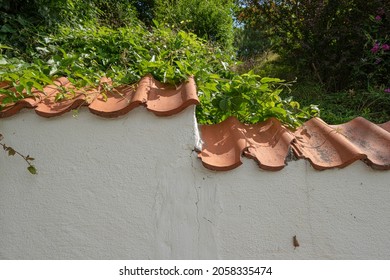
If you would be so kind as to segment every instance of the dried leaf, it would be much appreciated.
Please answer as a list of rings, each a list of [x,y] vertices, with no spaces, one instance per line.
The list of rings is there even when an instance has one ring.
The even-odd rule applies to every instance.
[[[293,237],[293,244],[294,248],[299,247],[300,246],[296,236],[295,234]]]

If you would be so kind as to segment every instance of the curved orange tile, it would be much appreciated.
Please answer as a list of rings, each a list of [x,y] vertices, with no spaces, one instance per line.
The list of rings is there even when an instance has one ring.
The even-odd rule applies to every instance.
[[[50,85],[46,86],[43,90],[43,94],[42,99],[36,106],[35,111],[40,116],[49,118],[50,117],[58,116],[77,108],[83,105],[87,102],[85,101],[86,97],[84,93],[77,90],[69,81],[66,77],[62,77],[54,81],[54,85]],[[67,94],[66,98],[60,101],[56,101],[56,95],[62,90],[66,96]]]
[[[115,89],[107,94],[107,101],[102,94],[88,106],[92,113],[99,115],[103,117],[113,118],[127,113],[136,107],[142,105],[146,106],[148,110],[159,116],[167,116],[175,114],[183,110],[189,106],[199,104],[194,80],[191,78],[177,87],[161,83],[156,80],[151,75],[147,75],[141,79],[137,86],[123,86],[115,88]]]
[[[0,84],[0,88],[6,88],[10,87],[11,83],[7,81],[1,81]]]
[[[274,171],[282,169],[285,165],[285,160],[288,153],[290,144],[294,138],[292,134],[275,118],[271,118],[264,122],[253,125],[242,124],[234,117],[230,117],[226,120],[216,125],[206,125],[200,126],[203,144],[202,150],[198,156],[202,161],[203,165],[212,170],[230,170],[242,164],[241,159],[242,154],[248,157],[256,160],[261,168]]]
[[[233,169],[242,164],[241,159],[241,155],[246,145],[246,141],[241,132],[241,123],[234,117],[231,117],[220,123],[212,125],[204,125],[200,126],[202,142],[203,140],[202,150],[197,156],[202,160],[202,164],[206,167],[213,170],[228,170]]]
[[[15,103],[8,105],[0,110],[0,118],[4,118],[9,117],[16,114],[21,110],[25,108],[32,109],[30,108],[34,108],[39,101],[38,101],[32,97],[30,97],[18,101]]]
[[[195,82],[192,76],[189,80],[183,83],[176,87],[174,85],[170,85],[161,83],[153,78],[152,76],[148,76],[150,85],[149,86],[149,91],[148,100],[146,104],[148,110],[160,116],[168,116],[179,113],[186,108],[191,105],[195,105],[199,104]]]
[[[27,97],[18,101],[14,103],[6,104],[0,111],[0,118],[4,118],[9,117],[16,114],[21,110],[25,108],[30,109],[36,107],[39,102],[40,102],[41,95],[38,90],[32,89],[32,95],[34,96]],[[2,102],[3,98],[7,98],[6,97],[5,95],[0,95],[0,103]],[[10,83],[4,83],[2,88],[7,88],[6,84],[10,85]],[[13,88],[9,88],[10,91],[16,92],[16,90],[13,86]]]
[[[294,151],[299,158],[305,158],[309,160],[314,168],[320,170],[337,167],[343,167],[348,165],[357,160],[367,158],[361,151],[351,143],[344,133],[335,127],[331,127],[319,118],[314,118],[309,120],[294,133],[296,139],[293,143],[293,147]]]
[[[377,125],[361,117],[358,117],[347,123],[331,126],[339,133],[346,137],[347,140],[358,148],[362,154],[366,155],[365,162],[376,169],[390,169],[390,133]]]
[[[378,126],[379,126],[383,129],[389,132],[390,132],[390,121],[387,122],[382,124],[378,124]]]
[[[146,106],[148,110],[159,116],[167,116],[175,114],[183,110],[189,106],[199,104],[195,82],[192,76],[188,81],[176,86],[161,83],[155,79],[149,74],[142,78],[137,85],[124,85],[111,89],[112,85],[112,80],[106,77],[102,77],[98,88],[95,89],[89,88],[76,89],[66,77],[62,77],[53,82],[53,85],[49,85],[44,88],[42,92],[37,91],[35,95],[40,99],[34,103],[27,98],[5,107],[0,113],[0,117],[6,117],[16,113],[21,109],[27,107],[29,108],[34,107],[37,114],[44,117],[50,117],[57,116],[83,105],[89,105],[89,110],[93,113],[104,117],[113,118],[127,113],[134,108],[141,105]],[[66,98],[56,101],[56,95],[63,90]],[[3,88],[9,86],[9,82],[0,84]]]
[[[143,77],[140,81],[138,85],[125,85],[117,87],[105,93],[106,96],[99,94],[97,98],[91,102],[89,106],[89,110],[93,113],[102,117],[111,118],[115,118],[120,116],[126,114],[133,109],[147,102],[148,89],[149,81],[148,77]],[[111,80],[105,80],[100,83],[108,83],[109,85],[113,84]],[[98,89],[102,90],[101,88]]]
[[[95,100],[93,100],[89,106],[89,110],[93,113],[102,117],[111,118],[118,117],[127,113],[136,107],[143,103],[141,101],[134,99],[135,86],[121,86],[115,88],[109,92],[106,93],[107,97],[106,99],[101,93]]]
[[[275,171],[282,169],[285,165],[285,161],[288,154],[291,143],[294,139],[294,135],[275,118],[270,118],[265,122],[247,126],[246,136],[248,141],[249,146],[244,153],[248,157],[256,159],[260,167],[266,170]]]

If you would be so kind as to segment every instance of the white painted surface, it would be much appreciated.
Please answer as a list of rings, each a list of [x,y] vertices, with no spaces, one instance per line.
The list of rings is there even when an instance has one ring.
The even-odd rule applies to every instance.
[[[282,171],[270,172],[259,169],[254,161],[245,159],[243,165],[234,170],[226,172],[214,172],[204,168],[193,151],[195,140],[192,108],[177,115],[165,118],[157,117],[143,108],[137,108],[122,118],[109,120],[97,117],[82,109],[76,119],[69,114],[51,119],[42,118],[27,110],[0,122],[0,131],[5,137],[4,141],[18,150],[35,157],[39,174],[35,177],[29,174],[23,161],[0,153],[0,259],[390,259],[390,171],[376,171],[359,162],[340,170],[314,171],[307,161],[290,162]],[[292,239],[295,234],[301,246],[294,249]]]

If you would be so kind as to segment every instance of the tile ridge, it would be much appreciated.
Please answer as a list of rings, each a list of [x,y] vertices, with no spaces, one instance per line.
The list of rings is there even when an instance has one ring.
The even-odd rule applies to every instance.
[[[358,149],[355,145],[350,142],[344,134],[340,133],[337,129],[333,128],[321,119],[317,117],[315,117],[306,122],[294,132],[296,141],[294,141],[292,146],[295,154],[298,158],[303,158],[309,160],[312,165],[315,169],[320,170],[331,168],[342,168],[356,161],[368,157]]]
[[[287,159],[292,143],[295,139],[294,134],[275,117],[271,117],[265,121],[251,125],[257,130],[258,128],[260,133],[267,133],[266,136],[268,140],[265,144],[259,144],[250,137],[250,145],[244,153],[246,157],[254,159],[263,170],[276,171],[283,169],[287,164]],[[271,153],[274,157],[268,157]]]
[[[231,129],[241,124],[235,116],[231,116],[221,122],[216,124],[204,125],[200,125],[200,134],[203,142],[202,149],[198,154],[198,158],[200,158],[204,166],[209,169],[219,171],[227,171],[235,168],[242,164],[241,155],[246,146],[241,138],[241,133]],[[214,133],[213,129],[218,130],[218,133]]]
[[[308,160],[315,169],[320,170],[332,168],[342,168],[358,160],[362,160],[374,169],[390,169],[390,133],[379,126],[365,119],[360,117],[341,125],[330,125],[319,118],[312,118],[294,131],[287,128],[277,118],[270,118],[265,121],[254,124],[243,124],[235,117],[229,117],[222,122],[210,125],[203,125],[199,127],[202,143],[202,150],[198,152],[198,156],[206,168],[214,170],[230,170],[242,164],[241,157],[245,156],[255,160],[262,169],[274,171],[282,169],[286,164],[290,150],[292,149],[297,158]]]
[[[85,100],[86,100],[85,88],[81,89],[77,89],[69,80],[67,77],[61,77],[53,81],[53,85],[49,85],[44,88],[43,92],[44,96],[41,95],[41,100],[36,104],[35,111],[38,115],[44,117],[48,118],[58,116],[77,108],[81,106],[86,104]],[[73,94],[73,98],[67,98],[65,97],[70,94]],[[60,100],[56,100],[58,95],[63,95],[63,98],[60,97]]]
[[[89,106],[90,111],[95,114],[99,115],[103,117],[114,118],[127,113],[136,107],[143,105],[150,111],[159,116],[169,116],[178,113],[191,105],[195,105],[199,104],[199,101],[196,90],[195,82],[189,86],[193,89],[189,90],[185,85],[190,84],[186,81],[182,82],[178,87],[171,85],[162,83],[155,79],[151,74],[146,74],[137,84],[129,85],[123,85],[116,88],[119,95],[115,96],[112,95],[108,96],[106,101],[99,99],[92,102]],[[170,92],[172,93],[167,100],[163,95]],[[178,97],[182,95],[182,99]]]
[[[378,125],[371,122],[362,117],[358,117],[348,122],[343,124],[332,126],[336,129],[340,130],[348,139],[353,144],[364,154],[366,155],[365,163],[376,169],[390,169],[390,133]]]
[[[199,105],[199,99],[197,95],[197,91],[195,81],[192,75],[186,80],[177,85],[172,85],[165,83],[161,82],[153,77],[152,75],[148,75],[149,81],[147,95],[148,93],[148,102],[145,103],[148,110],[159,116],[168,116],[179,113],[189,106],[192,105]]]
[[[390,133],[390,121],[387,122],[379,124],[377,124],[379,127],[386,131]]]
[[[200,126],[202,141],[203,141],[202,150],[198,153],[198,157],[202,160],[202,164],[206,167],[213,170],[230,170],[242,164],[241,157],[244,156],[255,160],[261,168],[272,171],[276,171],[284,168],[291,144],[294,138],[290,131],[275,118],[270,118],[265,121],[254,124],[249,124],[241,123],[235,116],[230,116],[222,122],[212,125],[204,125]]]
[[[191,105],[195,105],[199,104],[194,77],[189,77],[188,81],[184,81],[177,86],[174,86],[162,83],[157,80],[149,73],[140,79],[137,83],[130,85],[122,85],[112,88],[112,80],[107,77],[101,77],[98,87],[84,87],[79,89],[74,86],[67,77],[60,77],[53,81],[53,83],[45,86],[42,91],[33,89],[33,96],[24,98],[6,106],[0,111],[0,118],[8,117],[17,113],[24,108],[35,108],[35,112],[42,117],[51,117],[58,116],[82,106],[88,106],[90,111],[95,114],[104,117],[112,118],[124,115],[136,107],[143,105],[150,111],[159,116],[169,116],[180,112]],[[8,82],[0,82],[1,88],[8,88],[12,85]],[[6,96],[0,95],[0,101]],[[63,95],[63,98],[58,99],[58,95]],[[103,91],[107,91],[106,84],[109,89],[107,93]],[[157,91],[154,95],[150,92]]]

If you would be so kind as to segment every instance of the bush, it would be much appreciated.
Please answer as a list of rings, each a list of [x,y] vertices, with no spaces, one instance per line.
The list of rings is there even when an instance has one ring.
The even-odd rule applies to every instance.
[[[382,9],[384,14],[388,14],[389,2],[382,0],[375,0],[371,1],[363,0],[306,0],[302,1],[288,0],[284,1],[272,0],[261,1],[249,0],[243,0],[244,5],[239,17],[243,22],[257,28],[269,28],[280,53],[289,59],[289,62],[296,65],[301,77],[305,77],[308,73],[329,89],[335,90],[344,88],[354,83],[353,71],[360,63],[359,59],[364,57],[366,37],[364,30],[370,22],[370,15],[376,14],[378,9]],[[385,32],[389,33],[388,23]]]
[[[58,77],[65,76],[78,87],[89,86],[96,86],[102,76],[109,76],[115,85],[136,83],[142,76],[150,73],[157,79],[165,83],[178,84],[192,76],[196,79],[201,105],[197,107],[197,115],[199,123],[217,123],[232,115],[238,117],[241,121],[254,123],[272,117],[277,117],[287,125],[294,127],[319,112],[316,108],[300,108],[299,104],[289,98],[281,98],[280,94],[285,85],[283,80],[261,77],[251,72],[238,75],[233,71],[236,60],[226,49],[199,37],[193,33],[171,28],[154,20],[155,28],[147,28],[134,17],[130,8],[127,16],[130,20],[122,25],[118,17],[111,16],[119,12],[118,7],[127,7],[125,1],[119,1],[117,6],[107,5],[99,0],[80,3],[80,5],[92,5],[88,14],[98,14],[107,8],[106,16],[91,20],[86,16],[84,24],[60,24],[60,20],[50,33],[49,24],[43,24],[44,31],[32,30],[29,38],[33,38],[26,48],[15,48],[4,43],[0,45],[0,81],[9,81],[16,88],[16,92],[1,90],[2,94],[6,96],[2,101],[2,106],[31,94],[33,88],[41,89]],[[227,13],[226,7],[209,7],[203,2],[194,0],[193,4],[197,4],[201,11],[211,13],[211,18],[204,14],[198,13],[195,18],[198,24],[202,19],[209,20],[198,28],[205,28],[215,21],[216,25],[208,34],[215,31],[214,40],[222,40],[223,36],[219,32],[227,25],[220,13]],[[59,100],[68,97],[61,91],[56,98]],[[227,4],[231,1],[217,0],[214,4]],[[180,2],[181,8],[189,7],[189,3]],[[64,0],[70,7],[74,4],[72,0]],[[43,2],[44,0],[31,1],[30,5]],[[197,29],[205,33],[207,29]],[[79,12],[75,7],[75,16]],[[67,13],[71,14],[71,8]]]
[[[212,0],[208,1],[200,0],[156,0],[155,9],[155,19],[160,22],[167,23],[172,26],[180,27],[184,30],[194,33],[200,37],[209,40],[220,43],[224,48],[228,50],[232,48],[233,40],[233,20],[232,16],[233,0]]]
[[[43,85],[51,83],[51,79],[60,76],[66,76],[78,86],[96,85],[102,76],[107,76],[113,79],[115,84],[129,84],[137,81],[143,76],[150,73],[160,81],[173,84],[182,82],[191,75],[195,76],[201,103],[197,108],[197,115],[199,123],[214,123],[222,121],[233,114],[242,121],[253,123],[264,120],[272,116],[278,118],[287,125],[295,127],[318,112],[317,108],[300,108],[299,104],[288,98],[280,98],[284,83],[281,79],[263,78],[250,72],[239,76],[230,69],[235,62],[219,48],[211,45],[194,34],[181,31],[175,31],[165,27],[158,27],[150,32],[141,25],[114,29],[106,27],[85,27],[78,29],[62,28],[59,33],[44,38],[31,54],[33,63],[26,63],[14,57],[0,56],[0,68],[1,80],[11,81],[17,89],[18,93],[2,91],[8,98],[2,101],[3,105],[29,94],[33,87],[41,89]]]
[[[390,31],[389,10],[388,13],[383,9],[378,9],[376,13],[370,16],[370,21],[365,30],[366,38],[366,43],[364,46],[364,52],[359,62],[354,69],[353,77],[354,77],[357,85],[361,87],[373,87],[389,89],[390,87]]]

